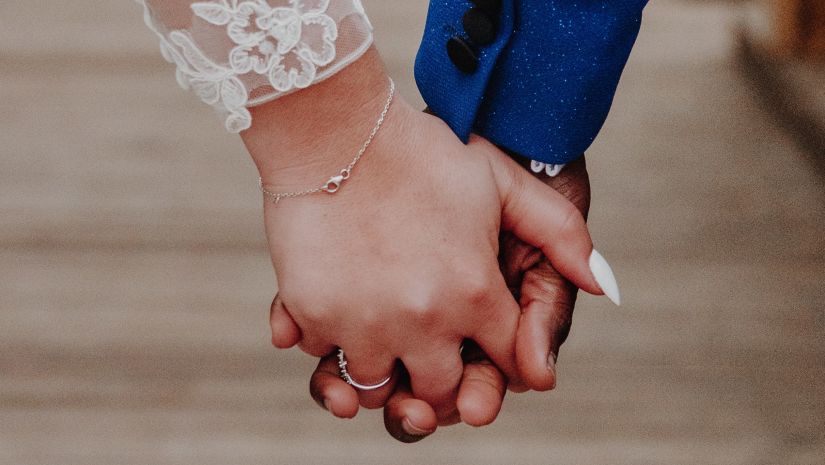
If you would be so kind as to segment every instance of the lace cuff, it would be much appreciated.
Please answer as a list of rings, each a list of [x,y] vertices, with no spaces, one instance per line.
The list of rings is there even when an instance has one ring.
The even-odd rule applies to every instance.
[[[227,131],[237,133],[251,127],[251,116],[246,107],[264,103],[326,79],[359,58],[372,45],[372,27],[359,0],[219,0],[197,1],[173,0],[135,0],[144,6],[146,24],[159,36],[162,56],[177,67],[177,81],[183,88],[192,90],[202,101],[215,107],[225,118]]]

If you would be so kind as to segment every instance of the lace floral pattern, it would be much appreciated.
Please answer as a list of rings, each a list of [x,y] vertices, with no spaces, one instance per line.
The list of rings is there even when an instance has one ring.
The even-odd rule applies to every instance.
[[[359,0],[347,0],[348,7],[337,10],[338,21],[330,15],[330,0],[280,0],[283,6],[272,6],[267,0],[220,0],[188,2],[193,16],[214,28],[209,29],[210,35],[223,34],[231,41],[231,47],[219,50],[226,59],[216,60],[202,50],[187,30],[173,29],[165,33],[157,27],[158,20],[145,0],[137,0],[145,6],[145,22],[160,36],[162,56],[177,66],[177,80],[182,87],[190,89],[203,101],[220,109],[226,116],[226,128],[231,132],[239,132],[251,127],[251,116],[247,107],[308,86],[332,74],[361,55],[371,43],[371,27]],[[338,20],[349,15],[355,15],[363,23],[364,34],[358,46],[336,64],[336,41],[339,37]],[[250,82],[258,89],[264,84],[272,89],[256,101],[250,101]]]

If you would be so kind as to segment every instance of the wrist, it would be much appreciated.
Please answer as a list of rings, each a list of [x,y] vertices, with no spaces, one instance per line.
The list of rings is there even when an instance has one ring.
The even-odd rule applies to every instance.
[[[242,138],[265,183],[280,189],[305,189],[321,182],[347,165],[362,146],[374,125],[388,97],[389,80],[378,53],[371,48],[363,57],[329,79],[303,90],[264,105],[250,108],[253,118],[253,126],[242,134]]]

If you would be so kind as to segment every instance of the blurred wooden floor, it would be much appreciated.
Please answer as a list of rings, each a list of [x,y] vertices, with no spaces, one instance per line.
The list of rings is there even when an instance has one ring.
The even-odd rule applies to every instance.
[[[294,351],[277,352],[269,347],[266,318],[275,280],[264,247],[255,174],[237,138],[223,133],[215,116],[175,85],[171,68],[161,60],[133,2],[70,2],[0,2],[0,305],[0,465],[321,464],[825,464],[825,233],[825,188],[804,157],[762,111],[739,78],[731,55],[731,28],[738,14],[731,3],[658,0],[649,6],[646,23],[608,123],[589,156],[594,188],[592,227],[597,242],[619,274],[625,305],[615,310],[604,299],[580,298],[573,335],[561,354],[559,388],[553,393],[510,396],[498,423],[486,429],[449,428],[417,447],[397,444],[384,433],[379,412],[368,412],[349,422],[334,420],[310,401],[305,386],[314,361]],[[365,1],[378,30],[378,42],[406,96],[416,99],[410,69],[427,2]]]

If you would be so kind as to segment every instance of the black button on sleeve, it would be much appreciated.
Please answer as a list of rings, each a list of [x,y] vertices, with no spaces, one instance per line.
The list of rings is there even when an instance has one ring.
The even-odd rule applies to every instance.
[[[463,17],[463,27],[468,36],[474,43],[482,46],[491,44],[495,41],[497,27],[495,21],[486,13],[481,9],[476,7],[467,11]]]
[[[460,37],[451,37],[447,43],[447,52],[450,59],[456,67],[456,68],[465,73],[470,74],[475,72],[478,67],[478,57],[472,48]]]

